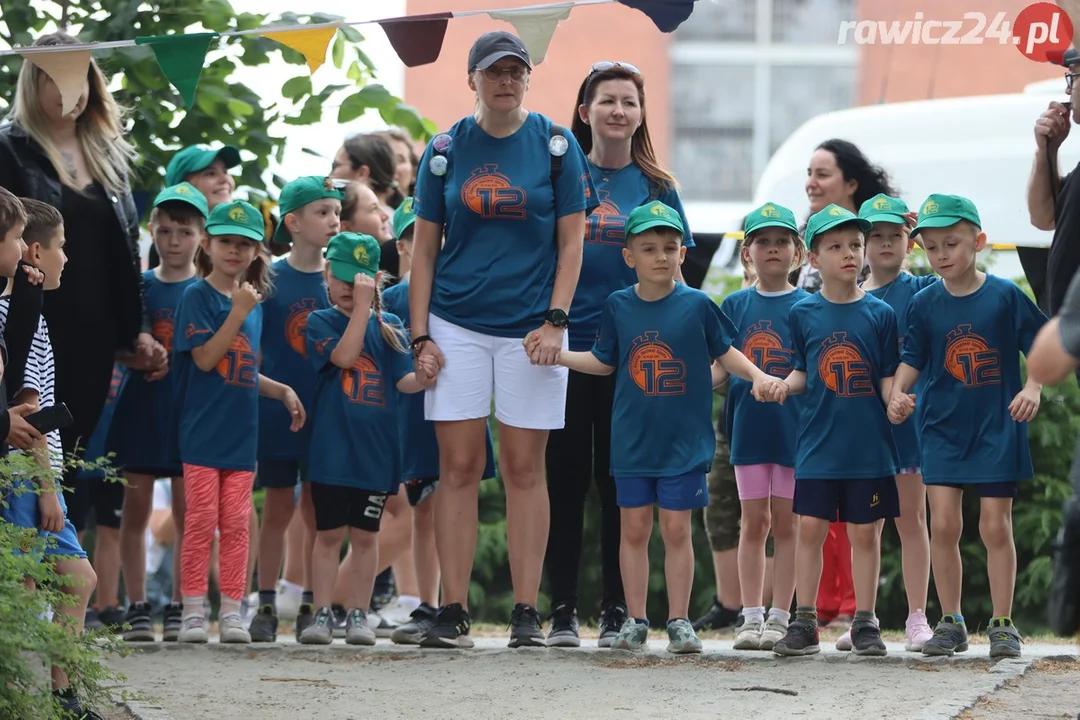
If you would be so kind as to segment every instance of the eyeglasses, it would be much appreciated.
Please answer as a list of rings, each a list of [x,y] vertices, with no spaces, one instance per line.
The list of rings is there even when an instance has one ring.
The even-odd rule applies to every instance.
[[[1065,76],[1067,89],[1071,91],[1073,87],[1075,78],[1080,77],[1080,73],[1066,73]]]
[[[488,67],[482,71],[486,79],[492,82],[500,82],[504,74],[509,75],[510,79],[515,82],[520,82],[528,75],[528,69],[522,65],[515,65],[507,68],[502,68]]]
[[[629,63],[618,61],[598,61],[591,66],[591,73],[603,72],[617,68],[621,68],[633,74],[642,75],[641,71],[635,66]]]

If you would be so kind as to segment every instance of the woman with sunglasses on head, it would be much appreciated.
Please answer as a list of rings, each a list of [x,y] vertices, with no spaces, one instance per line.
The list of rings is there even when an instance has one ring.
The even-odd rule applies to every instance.
[[[604,303],[610,294],[636,283],[636,275],[623,259],[625,217],[636,207],[657,199],[676,209],[688,226],[673,176],[657,162],[646,122],[644,79],[637,67],[625,62],[602,61],[594,64],[578,90],[571,131],[588,157],[588,168],[600,205],[587,219],[581,275],[570,311],[569,350],[590,350],[595,340]],[[603,588],[600,610],[600,647],[609,647],[627,616],[620,564],[620,515],[614,481],[610,474],[611,417],[616,376],[596,376],[570,371],[567,391],[565,427],[551,433],[546,455],[551,524],[545,564],[550,585],[552,610],[547,645],[561,647],[580,646],[577,614],[585,503],[591,483],[595,480],[601,507],[601,548]],[[689,233],[683,244],[694,246]]]
[[[486,459],[486,425],[494,389],[495,415],[500,423],[499,462],[506,491],[508,548],[515,604],[511,617],[511,647],[545,645],[536,605],[549,529],[548,496],[544,483],[544,455],[549,431],[564,425],[567,371],[554,364],[567,344],[568,313],[578,280],[587,212],[597,205],[583,154],[574,136],[521,106],[530,81],[531,61],[521,40],[509,32],[490,32],[479,37],[468,54],[468,85],[476,94],[476,110],[429,144],[420,163],[415,204],[416,216],[409,293],[414,352],[425,367],[437,364],[437,383],[425,395],[425,418],[434,421],[440,454],[440,487],[435,519],[437,548],[442,575],[442,602],[435,624],[420,641],[423,647],[471,647],[468,592],[477,538],[478,491]],[[522,353],[523,340],[533,351]]]

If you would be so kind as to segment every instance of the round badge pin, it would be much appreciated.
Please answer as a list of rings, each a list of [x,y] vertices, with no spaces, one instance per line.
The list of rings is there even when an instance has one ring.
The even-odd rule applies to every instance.
[[[436,156],[431,158],[430,163],[430,169],[433,174],[437,176],[442,176],[446,174],[448,162],[446,156]]]
[[[562,134],[551,137],[549,144],[549,149],[552,156],[559,157],[563,156],[568,150],[569,145],[567,140]]]
[[[445,153],[450,147],[452,139],[450,135],[444,133],[436,136],[433,140],[432,147],[436,152]]]

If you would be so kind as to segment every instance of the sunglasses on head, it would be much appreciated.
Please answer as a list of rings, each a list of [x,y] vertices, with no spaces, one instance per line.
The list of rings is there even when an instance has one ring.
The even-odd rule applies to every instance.
[[[326,180],[333,189],[340,191],[344,190],[347,186],[349,181],[343,179],[331,178],[326,178]]]
[[[598,61],[591,66],[591,73],[595,73],[607,71],[616,68],[621,68],[635,75],[642,75],[641,71],[635,66],[629,63],[618,61]]]

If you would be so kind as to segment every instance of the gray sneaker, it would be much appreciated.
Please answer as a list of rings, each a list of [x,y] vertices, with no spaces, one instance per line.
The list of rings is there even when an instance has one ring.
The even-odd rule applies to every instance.
[[[678,619],[667,622],[667,630],[669,641],[666,651],[676,654],[688,654],[701,653],[703,648],[702,643],[696,634],[689,620],[685,619]]]
[[[251,643],[251,635],[244,626],[244,622],[242,616],[237,613],[228,613],[219,618],[219,642],[229,644],[247,644]]]
[[[951,615],[945,615],[935,628],[933,637],[923,645],[922,654],[929,656],[951,656],[958,652],[965,652],[968,648],[968,635],[966,625],[962,622],[955,622],[956,618]]]
[[[182,618],[181,628],[177,640],[182,643],[207,643],[208,641],[205,618],[199,615],[190,615]]]
[[[989,658],[1019,658],[1021,654],[1021,645],[1023,641],[1019,633],[1010,621],[1009,625],[992,626],[988,628],[988,634],[990,641]]]
[[[418,645],[426,632],[434,625],[438,610],[422,602],[411,614],[409,621],[395,629],[391,636],[391,640],[396,644]]]
[[[762,620],[746,620],[739,630],[733,645],[733,649],[738,650],[757,650],[761,649],[762,636],[765,629],[765,624]],[[776,640],[772,640],[774,645]],[[768,649],[772,649],[771,644]],[[779,637],[783,637],[782,633]]]
[[[778,618],[770,617],[766,622],[760,638],[759,647],[760,650],[772,650],[775,643],[784,637],[787,632],[788,624]]]
[[[628,618],[624,623],[618,634],[611,645],[612,649],[618,649],[636,651],[644,649],[647,645],[648,639],[648,632],[649,626],[644,624],[638,623],[632,618]]]
[[[322,607],[316,612],[312,621],[302,632],[299,639],[301,644],[328,645],[333,642],[334,617],[330,608]]]
[[[367,613],[359,609],[353,609],[348,612],[346,619],[346,629],[345,640],[348,645],[355,645],[374,646],[376,643],[376,634],[368,625]]]

